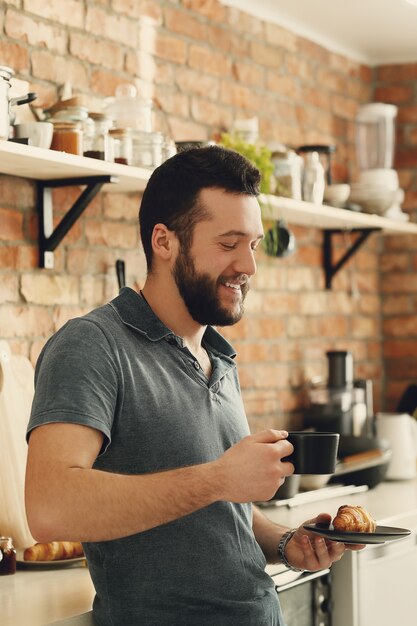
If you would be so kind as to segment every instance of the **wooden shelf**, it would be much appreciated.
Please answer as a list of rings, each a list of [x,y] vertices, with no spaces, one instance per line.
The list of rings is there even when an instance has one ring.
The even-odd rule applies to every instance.
[[[143,168],[138,168],[75,155],[6,141],[0,141],[0,173],[39,181],[83,177],[110,175],[118,179],[117,183],[108,184],[103,186],[103,191],[123,193],[143,191],[151,174],[151,170]]]
[[[324,229],[344,229],[348,230],[357,229],[363,230],[368,229],[380,229],[380,234],[417,234],[417,223],[401,222],[379,216],[375,214],[370,214],[304,202],[282,197],[261,195],[260,200],[263,206],[263,215],[274,220],[283,219],[289,224],[296,224]]]
[[[103,191],[123,193],[143,191],[150,176],[152,170],[112,163],[66,153],[43,149],[7,141],[0,141],[0,173],[40,181],[92,176],[110,175],[117,178],[119,182],[103,185]],[[260,199],[263,205],[264,215],[273,219],[284,219],[287,223],[313,227],[321,229],[381,229],[382,234],[417,234],[417,224],[408,222],[399,222],[376,215],[350,211],[323,205],[319,205],[277,196],[260,195]]]

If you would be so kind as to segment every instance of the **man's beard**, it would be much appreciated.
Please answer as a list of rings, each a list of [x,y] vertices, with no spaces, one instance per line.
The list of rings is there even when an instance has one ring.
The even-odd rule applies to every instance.
[[[187,250],[181,248],[173,269],[173,275],[179,291],[192,318],[201,325],[226,326],[235,324],[242,318],[244,310],[243,302],[249,289],[248,277],[244,275],[220,277],[215,281],[206,273],[197,273],[193,259]],[[222,307],[218,301],[217,288],[226,282],[233,282],[242,278],[246,280],[241,286],[242,298],[237,309],[232,310]]]

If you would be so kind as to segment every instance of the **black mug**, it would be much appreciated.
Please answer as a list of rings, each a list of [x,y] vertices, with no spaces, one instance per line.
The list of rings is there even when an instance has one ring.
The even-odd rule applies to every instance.
[[[294,452],[281,460],[292,462],[295,468],[294,474],[330,474],[334,473],[336,465],[339,440],[339,433],[325,432],[291,431],[288,434],[288,440],[294,447]]]

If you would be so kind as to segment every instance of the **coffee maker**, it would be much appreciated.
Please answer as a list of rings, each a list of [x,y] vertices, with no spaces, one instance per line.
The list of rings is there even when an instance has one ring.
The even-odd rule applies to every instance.
[[[329,351],[326,353],[328,364],[328,376],[327,383],[312,384],[308,391],[307,406],[304,415],[304,428],[313,428],[317,431],[326,432],[326,431],[337,432],[342,435],[365,436],[372,436],[373,409],[372,402],[372,381],[366,380],[354,380],[354,366],[352,353],[348,351]]]

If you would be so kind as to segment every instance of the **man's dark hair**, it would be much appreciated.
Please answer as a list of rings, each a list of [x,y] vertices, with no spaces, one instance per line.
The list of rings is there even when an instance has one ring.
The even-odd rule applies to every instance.
[[[257,196],[259,194],[260,172],[250,161],[235,151],[214,145],[206,147],[185,150],[168,159],[152,173],[144,192],[139,215],[140,233],[149,272],[152,268],[152,250],[151,239],[154,227],[158,223],[162,223],[175,232],[185,250],[190,246],[194,225],[205,217],[204,207],[199,204],[198,197],[201,190],[207,188],[216,188],[231,193]]]

